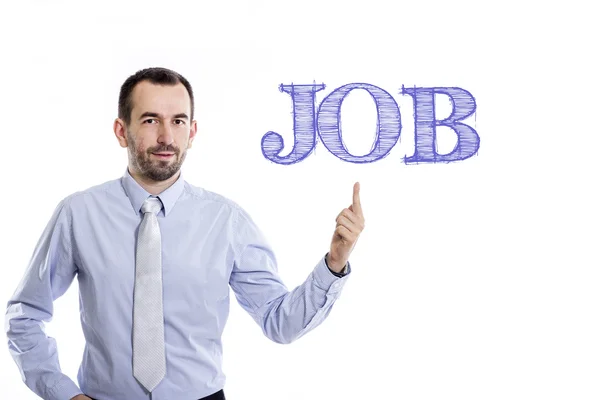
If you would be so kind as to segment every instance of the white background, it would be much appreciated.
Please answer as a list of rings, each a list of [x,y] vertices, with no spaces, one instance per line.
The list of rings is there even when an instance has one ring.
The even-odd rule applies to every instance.
[[[21,1],[2,4],[0,80],[2,155],[0,300],[5,304],[21,278],[36,242],[59,200],[74,192],[122,175],[127,159],[112,133],[120,84],[133,72],[152,65],[175,69],[191,80],[197,99],[198,137],[183,168],[188,181],[236,200],[252,215],[274,246],[283,280],[291,287],[301,283],[328,248],[337,213],[350,204],[353,181],[360,181],[367,226],[353,254],[353,275],[326,323],[290,346],[272,344],[235,301],[224,337],[227,399],[313,400],[375,398],[417,400],[600,399],[600,279],[598,190],[598,79],[597,38],[600,34],[591,2],[559,2],[373,1],[237,1],[221,2],[127,2]],[[337,87],[353,82],[368,82],[389,91],[400,105],[403,127],[401,141],[387,158],[372,164],[354,165],[335,158],[319,143],[314,154],[295,166],[280,166],[265,160],[259,141],[269,129],[283,134],[288,151],[292,139],[291,98],[278,90],[279,84],[316,82],[328,86],[316,95],[319,101]],[[469,90],[477,98],[477,118],[468,120],[481,136],[481,147],[476,157],[452,164],[406,166],[401,159],[413,153],[412,99],[399,94],[401,86],[456,86]],[[83,348],[76,283],[56,302],[55,315],[46,332],[57,339],[62,370],[75,380]],[[371,147],[375,125],[375,105],[365,91],[354,91],[342,105],[344,139],[354,154],[365,154]],[[34,399],[5,347],[0,350],[0,399]],[[453,132],[440,129],[441,147],[453,148]],[[450,108],[441,100],[438,115]]]

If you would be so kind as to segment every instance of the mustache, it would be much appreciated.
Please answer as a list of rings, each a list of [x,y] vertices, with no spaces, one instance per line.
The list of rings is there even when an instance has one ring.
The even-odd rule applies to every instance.
[[[177,154],[175,155],[179,155],[180,151],[179,148],[176,147],[172,145],[168,145],[166,146],[159,146],[152,148],[148,149],[147,152],[148,154],[162,152],[171,152]]]

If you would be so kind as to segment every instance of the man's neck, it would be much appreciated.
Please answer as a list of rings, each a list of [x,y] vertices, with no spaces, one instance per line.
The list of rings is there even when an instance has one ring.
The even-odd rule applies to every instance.
[[[154,181],[146,178],[140,175],[133,171],[131,167],[129,167],[128,170],[130,174],[137,183],[144,189],[149,193],[153,195],[158,195],[167,189],[175,183],[179,177],[182,171],[179,171],[174,175],[170,178],[164,181]]]

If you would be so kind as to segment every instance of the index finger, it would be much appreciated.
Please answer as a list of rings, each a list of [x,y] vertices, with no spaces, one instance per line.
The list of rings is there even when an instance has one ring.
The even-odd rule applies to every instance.
[[[357,181],[354,185],[353,194],[353,211],[361,216],[362,212],[362,208],[361,206],[359,193],[360,191],[360,185]]]

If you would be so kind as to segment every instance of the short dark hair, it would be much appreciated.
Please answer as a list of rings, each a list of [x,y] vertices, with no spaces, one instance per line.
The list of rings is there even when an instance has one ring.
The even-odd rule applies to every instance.
[[[179,83],[183,84],[187,90],[190,98],[191,110],[191,114],[190,119],[193,120],[194,116],[194,99],[192,87],[188,80],[178,73],[170,69],[159,67],[153,67],[140,70],[126,79],[122,85],[120,90],[118,106],[118,117],[125,121],[126,125],[129,125],[131,121],[131,113],[133,108],[132,93],[136,85],[143,81],[148,81],[155,84],[164,85],[176,85]]]

